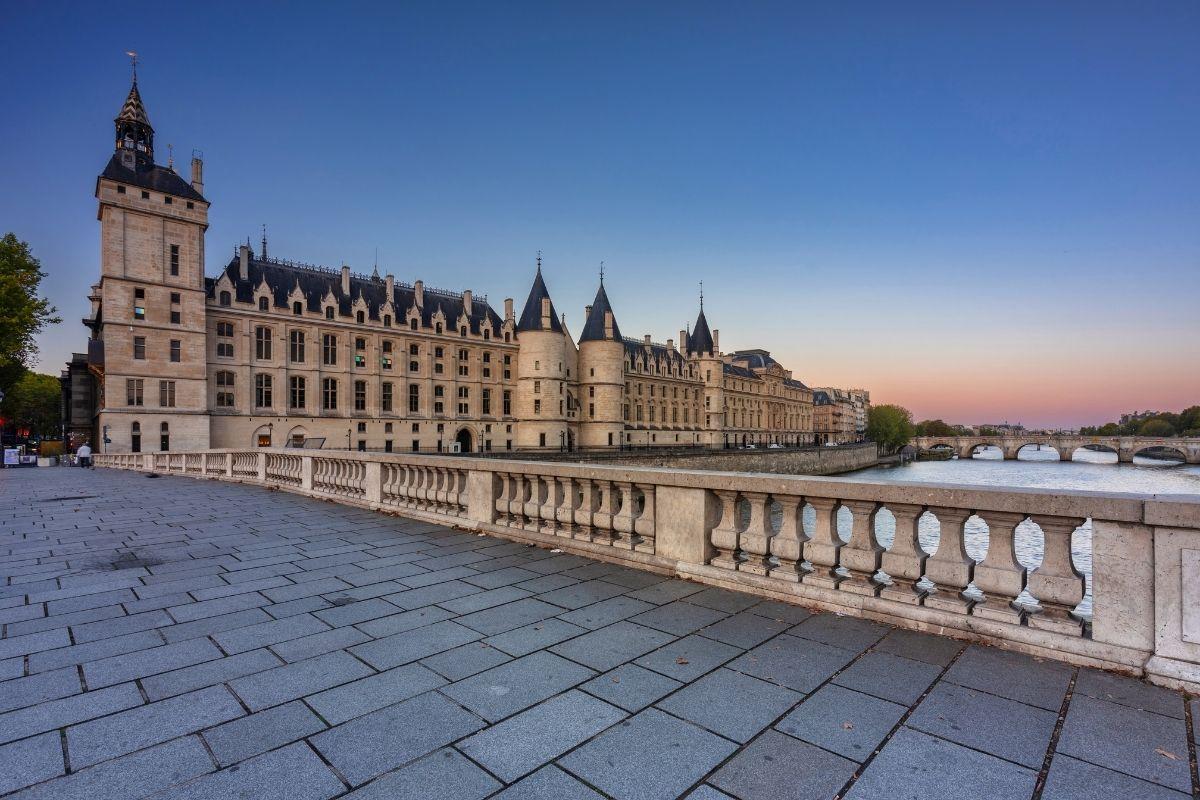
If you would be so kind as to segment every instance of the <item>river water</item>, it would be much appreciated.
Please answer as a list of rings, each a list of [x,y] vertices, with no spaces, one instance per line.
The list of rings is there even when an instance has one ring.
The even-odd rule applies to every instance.
[[[1003,460],[999,449],[989,447],[970,459],[916,462],[898,466],[869,468],[838,477],[848,481],[905,481],[917,483],[942,483],[1011,488],[1034,488],[1142,493],[1159,495],[1200,494],[1200,466],[1137,458],[1133,464],[1116,464],[1116,454],[1079,450],[1071,462],[1060,462],[1057,452],[1049,448],[1038,450],[1026,447],[1018,460]],[[1072,548],[1075,567],[1085,576],[1087,583],[1086,595],[1078,610],[1082,617],[1091,617],[1091,523],[1089,519],[1073,534]],[[1039,566],[1042,557],[1043,537],[1040,527],[1027,520],[1016,529],[1016,552],[1019,561],[1028,568]],[[975,561],[982,560],[987,550],[988,528],[980,518],[972,516],[965,525],[965,541],[968,552]],[[919,537],[922,549],[929,553],[936,552],[941,529],[934,515],[926,513],[919,521]],[[894,539],[894,518],[885,508],[876,515],[875,530],[880,543],[889,547]],[[853,518],[850,511],[842,507],[838,515],[839,535],[848,542]],[[804,522],[809,531],[815,522],[813,508],[805,507]],[[1023,593],[1022,600],[1032,603],[1032,598]]]

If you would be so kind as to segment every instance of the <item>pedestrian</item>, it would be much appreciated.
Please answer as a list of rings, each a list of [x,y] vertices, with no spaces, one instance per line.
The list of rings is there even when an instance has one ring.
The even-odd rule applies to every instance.
[[[86,442],[79,447],[76,453],[79,467],[94,468],[92,461],[92,451],[89,442]]]

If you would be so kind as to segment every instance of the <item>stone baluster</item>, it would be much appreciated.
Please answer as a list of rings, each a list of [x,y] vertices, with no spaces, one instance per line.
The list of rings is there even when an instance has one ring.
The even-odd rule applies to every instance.
[[[613,521],[613,526],[615,534],[612,546],[621,549],[634,550],[634,511],[633,484],[629,482],[619,482],[615,484],[620,493],[620,508]]]
[[[1014,624],[1020,624],[1021,610],[1013,605],[1024,587],[1025,570],[1015,556],[1015,529],[1023,520],[1025,515],[1018,513],[991,511],[980,511],[979,515],[989,527],[988,549],[984,560],[976,565],[973,580],[976,586],[984,595],[984,599],[973,607],[972,614],[983,618]]]
[[[510,501],[510,525],[524,528],[528,523],[528,519],[525,515],[525,503],[530,489],[527,477],[521,474],[512,475],[513,483],[513,495]]]
[[[779,566],[770,569],[770,576],[791,582],[798,582],[804,572],[802,565],[803,546],[807,536],[803,529],[801,510],[803,506],[802,498],[791,496],[776,497],[782,512],[779,532],[770,539],[770,554],[778,560]]]
[[[774,532],[771,527],[769,515],[769,494],[761,492],[743,492],[742,497],[746,499],[750,507],[750,516],[746,529],[740,533],[740,548],[746,558],[737,566],[741,571],[763,576],[767,575],[771,567],[770,558],[770,545]]]
[[[509,507],[509,502],[511,497],[510,484],[510,476],[506,473],[501,472],[497,474],[499,486],[498,491],[498,495],[495,501],[496,514],[496,524],[504,526],[509,525],[511,519]]]
[[[711,534],[711,541],[716,553],[710,561],[711,565],[736,571],[739,563],[738,548],[737,492],[732,490],[714,490],[720,503],[721,515]]]
[[[1028,621],[1029,627],[1078,636],[1082,631],[1081,622],[1074,617],[1074,610],[1084,597],[1086,588],[1084,576],[1074,568],[1071,553],[1071,540],[1073,532],[1083,523],[1083,519],[1033,514],[1032,519],[1042,529],[1044,536],[1044,553],[1041,565],[1028,575],[1028,590],[1037,599],[1039,608],[1030,613]]]
[[[926,577],[936,585],[936,590],[925,597],[924,604],[928,607],[955,613],[967,613],[973,601],[963,594],[971,581],[975,563],[965,549],[964,524],[971,515],[972,511],[956,508],[936,507],[929,510],[937,517],[940,527],[940,540],[936,551],[926,562]]]
[[[612,483],[607,481],[597,481],[596,486],[600,496],[598,509],[593,515],[593,530],[592,541],[602,544],[612,545],[616,538],[614,526],[614,518],[616,514],[614,488]]]
[[[918,605],[924,593],[917,585],[924,572],[927,555],[919,545],[919,520],[924,510],[922,506],[889,503],[887,507],[893,514],[895,521],[895,535],[893,545],[881,557],[881,568],[890,578],[890,584],[881,588],[879,597],[911,605]]]
[[[643,507],[634,524],[634,529],[639,539],[635,548],[638,552],[655,553],[656,507],[655,503],[656,497],[654,484],[637,484],[643,495]]]
[[[837,532],[837,512],[839,500],[827,498],[807,498],[815,513],[815,526],[811,540],[805,544],[805,554],[813,567],[813,571],[804,577],[804,583],[828,589],[835,589],[843,577],[837,571],[843,543]]]
[[[847,501],[843,503],[852,513],[852,530],[850,542],[843,547],[840,554],[840,563],[849,574],[844,581],[840,582],[838,589],[866,596],[873,596],[880,590],[874,577],[880,568],[881,555],[883,548],[878,542],[875,532],[875,518],[879,505],[872,501]]]
[[[539,509],[540,522],[539,532],[549,535],[555,535],[557,528],[557,520],[556,515],[560,500],[559,494],[560,488],[555,478],[547,476],[540,476],[539,481],[543,484],[544,492],[542,499],[542,503]]]
[[[580,495],[578,504],[574,511],[574,527],[573,532],[574,538],[584,541],[591,541],[593,537],[593,515],[597,506],[596,482],[587,478],[575,481]]]
[[[555,511],[555,517],[558,523],[556,535],[570,538],[572,534],[576,497],[576,493],[574,489],[574,480],[569,477],[559,477],[554,479],[557,483],[558,489],[558,500]]]

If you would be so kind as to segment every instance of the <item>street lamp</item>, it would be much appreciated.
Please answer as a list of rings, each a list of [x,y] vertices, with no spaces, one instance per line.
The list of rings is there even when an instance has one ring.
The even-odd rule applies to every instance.
[[[351,437],[352,429],[348,428],[347,431],[347,450],[350,451],[351,449]]]

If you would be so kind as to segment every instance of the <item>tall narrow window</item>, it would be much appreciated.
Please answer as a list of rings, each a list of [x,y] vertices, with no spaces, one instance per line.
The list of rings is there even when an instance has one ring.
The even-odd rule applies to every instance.
[[[133,340],[133,359],[143,360],[146,358],[145,337],[139,336],[135,336]]]
[[[126,379],[127,399],[127,406],[143,406],[143,379]]]
[[[502,397],[502,414],[505,416],[511,416],[512,411],[511,408],[511,391],[504,389]]]
[[[323,356],[323,363],[326,365],[337,365],[337,336],[330,334],[324,334],[322,342]]]
[[[491,389],[482,389],[481,402],[481,413],[484,415],[491,415]]]
[[[265,296],[259,297],[259,311],[269,311],[269,299]]]
[[[332,378],[324,378],[322,381],[322,407],[326,410],[337,410],[337,380]]]
[[[131,427],[131,451],[135,453],[141,453],[141,429],[140,422],[134,421]]]
[[[299,410],[304,408],[306,403],[306,391],[305,378],[301,376],[292,376],[289,380],[290,385],[289,408]]]
[[[165,381],[160,381],[160,407],[167,407],[165,408],[175,407],[175,381]]]
[[[229,307],[231,304],[231,293],[227,291],[222,291],[219,295],[219,305],[225,307]]]
[[[419,413],[420,403],[420,395],[419,386],[414,384],[409,386],[409,413]]]
[[[383,382],[381,390],[381,410],[390,413],[393,409],[393,384],[390,382]]]
[[[301,302],[298,301],[293,303],[292,308],[293,315],[297,316],[301,316],[303,313],[303,306]]]
[[[217,408],[231,408],[235,406],[234,385],[234,373],[231,371],[223,370],[216,373],[216,384],[217,388],[216,401]]]
[[[217,350],[216,354],[218,357],[229,358],[234,357],[234,344],[233,340],[234,332],[234,325],[230,322],[218,322],[216,327],[217,335]]]
[[[305,338],[304,331],[300,330],[292,330],[289,335],[289,358],[292,363],[303,363],[305,359]]]
[[[180,258],[180,250],[179,245],[173,243],[170,247],[170,274],[173,276],[179,276]]]
[[[177,363],[181,361],[181,340],[170,340],[170,361]]]
[[[162,422],[160,428],[160,450],[165,451],[169,451],[170,447],[170,443],[169,426],[167,422]]]
[[[367,390],[366,385],[366,381],[359,380],[354,382],[354,409],[357,411],[366,411],[366,396]]]
[[[273,379],[271,375],[260,373],[255,375],[255,406],[259,408],[269,408],[273,405],[272,400]]]
[[[272,347],[271,328],[264,326],[257,326],[255,330],[255,338],[256,360],[270,360],[272,357]]]

